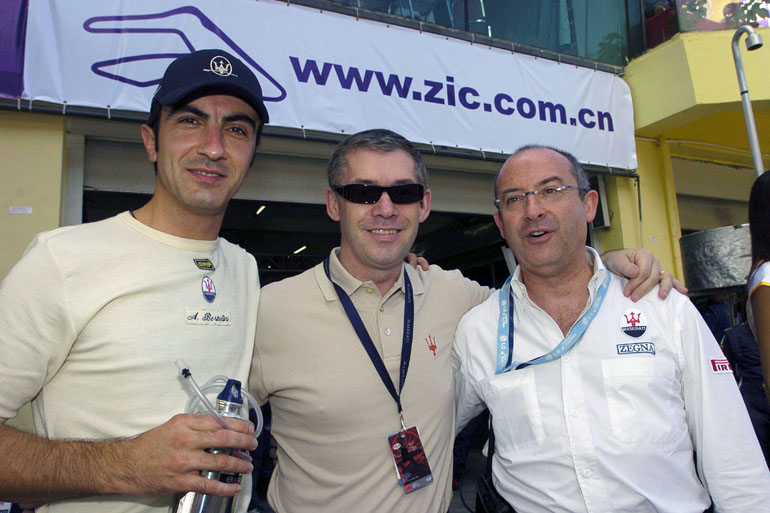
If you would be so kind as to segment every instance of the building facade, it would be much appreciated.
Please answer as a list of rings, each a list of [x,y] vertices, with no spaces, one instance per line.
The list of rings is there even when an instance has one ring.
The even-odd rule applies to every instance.
[[[423,150],[433,194],[433,212],[421,230],[415,250],[444,267],[456,267],[487,284],[500,284],[507,274],[500,237],[492,222],[492,181],[507,153],[540,134],[565,133],[565,139],[545,140],[579,154],[602,197],[602,216],[591,229],[590,242],[601,251],[622,247],[647,247],[661,259],[663,266],[683,278],[679,239],[682,233],[747,222],[747,195],[755,176],[731,51],[732,30],[710,19],[719,2],[694,2],[708,8],[706,14],[688,11],[690,2],[680,2],[677,10],[667,2],[619,2],[611,9],[599,1],[558,0],[538,2],[364,0],[341,3],[313,0],[302,5],[240,0],[232,5],[247,10],[258,4],[279,5],[286,13],[279,21],[291,24],[308,17],[311,24],[291,35],[297,49],[284,63],[294,75],[303,104],[268,103],[269,110],[286,116],[286,122],[267,127],[253,170],[228,211],[222,234],[257,255],[263,283],[284,277],[314,265],[338,242],[336,225],[327,219],[324,207],[325,163],[335,143],[350,132],[381,125],[404,132]],[[22,77],[0,70],[4,98],[0,98],[0,148],[6,157],[0,165],[0,235],[5,245],[0,257],[0,276],[5,276],[37,232],[64,225],[96,220],[142,204],[154,190],[154,176],[138,137],[143,109],[116,109],[55,95],[71,86],[65,56],[53,61],[30,41],[47,41],[51,22],[40,19],[59,8],[14,0],[4,13],[15,20],[15,40],[6,37],[5,48],[24,48]],[[382,69],[346,66],[313,48],[321,41],[334,41],[335,56],[352,54],[355,41],[364,41],[375,32],[389,41],[384,62],[402,62],[411,54],[430,56],[430,62],[411,61],[399,78],[417,77],[421,66],[460,70],[433,80],[424,79],[419,105],[414,89],[400,98],[413,102],[408,112],[391,107],[405,82],[391,83]],[[760,144],[766,153],[770,147],[770,48],[747,52],[741,43]],[[536,96],[558,82],[571,80],[575,71],[576,82],[561,86],[578,89],[592,72],[611,78],[589,84],[584,108],[560,121],[549,95]],[[476,145],[481,129],[475,117],[489,106],[491,114],[508,123],[512,113],[544,122],[500,130],[492,122],[489,138],[502,131],[505,144]],[[91,2],[82,2],[86,21],[61,26],[97,45],[100,23],[113,22],[127,26],[132,15],[94,17]],[[428,106],[428,82],[441,85],[440,101],[456,108],[441,124],[458,126],[446,137],[442,127],[422,128]],[[481,86],[463,86],[462,79],[493,80],[501,72],[521,79],[529,88],[517,98],[514,85],[485,102]],[[589,94],[614,96],[618,79],[627,83],[632,111],[618,107],[613,118],[602,118]],[[210,11],[170,1],[167,9],[153,11],[164,27],[176,24],[176,14],[223,25]],[[628,137],[604,143],[569,135],[570,122],[581,130],[631,127]],[[56,67],[62,82],[49,93],[36,73]],[[225,43],[249,38],[245,28],[223,29]],[[268,93],[279,99],[283,84],[261,78]],[[102,78],[112,73],[106,60],[88,64]],[[309,113],[317,109],[334,122],[320,127]],[[363,98],[367,117],[345,117]],[[629,146],[612,155],[597,146]],[[320,80],[340,82],[334,91],[319,85]],[[759,27],[758,31],[770,46],[770,28]],[[265,46],[251,50],[252,56],[274,52]],[[257,19],[245,26],[270,31]],[[680,33],[674,23],[699,30]],[[15,96],[8,81],[24,86]],[[278,47],[283,39],[277,32],[270,40]],[[383,84],[396,87],[387,98]],[[519,60],[502,61],[505,51]],[[296,56],[305,49],[312,58],[303,59]],[[351,32],[337,40],[340,27]],[[84,98],[101,92],[85,89]],[[360,85],[369,76],[370,91]],[[370,95],[379,82],[378,99]]]

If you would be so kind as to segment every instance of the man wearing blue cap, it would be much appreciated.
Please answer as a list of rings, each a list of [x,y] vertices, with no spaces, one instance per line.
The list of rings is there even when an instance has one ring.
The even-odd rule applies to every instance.
[[[249,450],[256,446],[249,423],[231,421],[232,430],[222,429],[212,417],[181,414],[190,393],[173,362],[183,357],[201,380],[220,374],[244,381],[248,374],[255,328],[259,286],[256,263],[251,255],[217,236],[228,203],[247,177],[263,125],[269,120],[257,78],[243,63],[221,50],[204,50],[181,56],[169,66],[154,97],[148,124],[141,127],[143,142],[156,171],[156,191],[142,208],[99,222],[61,228],[38,235],[0,287],[0,452],[0,499],[41,504],[40,512],[168,512],[178,492],[195,491],[224,496],[236,495],[242,486],[202,478],[203,469],[250,474],[251,464],[236,457],[206,453],[206,448],[219,447]],[[26,402],[32,401],[36,435],[27,434],[2,424]],[[249,493],[241,495],[238,510],[245,511]]]

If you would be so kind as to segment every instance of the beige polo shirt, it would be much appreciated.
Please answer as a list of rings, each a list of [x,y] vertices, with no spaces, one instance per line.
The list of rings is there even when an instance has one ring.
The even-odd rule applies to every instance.
[[[272,410],[272,433],[278,444],[278,462],[269,487],[268,500],[277,513],[327,512],[446,512],[451,496],[451,458],[454,433],[454,403],[450,357],[455,328],[463,314],[488,296],[491,290],[463,277],[458,271],[445,271],[434,265],[427,272],[405,267],[413,287],[415,318],[410,366],[401,397],[407,427],[418,426],[435,482],[407,495],[398,484],[387,436],[401,429],[396,404],[382,382],[345,313],[333,287],[320,264],[300,275],[264,287],[260,300],[254,356],[249,388],[261,403],[269,399]],[[351,298],[398,389],[404,309],[403,273],[391,290],[382,297],[373,282],[359,282],[339,264],[336,248],[329,259],[332,278]]]

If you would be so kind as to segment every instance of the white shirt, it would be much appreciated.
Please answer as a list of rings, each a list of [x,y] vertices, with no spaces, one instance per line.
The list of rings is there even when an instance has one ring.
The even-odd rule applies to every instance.
[[[751,274],[748,281],[748,300],[746,304],[748,322],[751,329],[756,337],[756,328],[752,304],[750,299],[754,292],[761,286],[770,286],[770,262],[762,262]]]
[[[492,470],[496,488],[520,512],[704,512],[713,497],[718,512],[749,512],[770,511],[770,477],[740,395],[722,352],[688,298],[674,291],[663,301],[653,291],[635,304],[622,295],[625,280],[613,275],[601,310],[572,350],[556,361],[495,375],[499,302],[497,293],[464,316],[456,332],[453,355],[458,431],[487,405],[491,411],[496,444]],[[554,319],[530,300],[516,268],[511,286],[514,303],[514,361],[526,361],[551,351],[564,337]],[[597,254],[589,248],[595,272],[589,284],[590,304],[606,272]]]

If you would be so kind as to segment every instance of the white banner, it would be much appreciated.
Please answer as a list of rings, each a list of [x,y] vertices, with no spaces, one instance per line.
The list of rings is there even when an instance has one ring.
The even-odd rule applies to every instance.
[[[628,87],[618,76],[415,30],[271,0],[188,1],[170,0],[30,0],[24,75],[25,98],[93,107],[147,111],[154,90],[166,67],[176,55],[204,48],[223,48],[251,65],[263,86],[272,125],[348,134],[368,128],[387,127],[418,143],[508,153],[525,143],[539,143],[560,147],[575,154],[584,163],[630,169],[636,168],[632,101]]]

